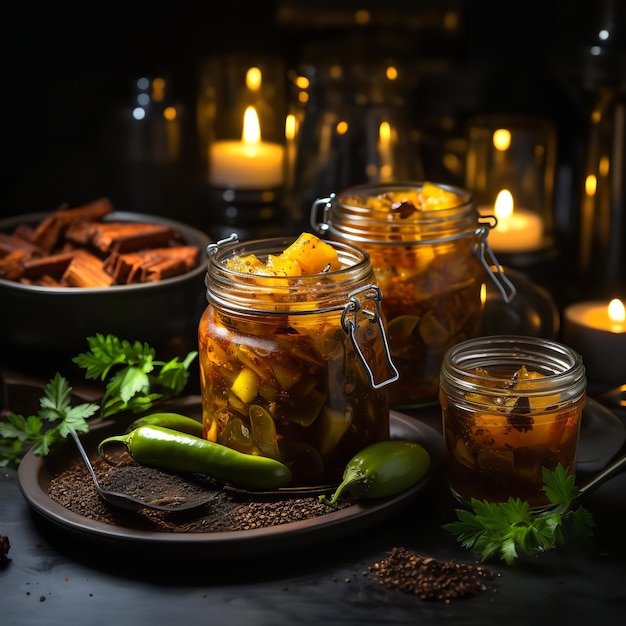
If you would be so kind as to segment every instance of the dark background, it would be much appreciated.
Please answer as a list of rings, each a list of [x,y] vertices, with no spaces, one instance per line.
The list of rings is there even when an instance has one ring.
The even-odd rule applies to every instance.
[[[13,5],[10,18],[4,17],[2,103],[3,182],[0,217],[53,209],[62,204],[76,205],[107,195],[119,210],[164,214],[206,229],[204,181],[196,143],[195,111],[199,68],[203,60],[214,55],[246,51],[280,56],[290,68],[297,68],[311,44],[334,46],[340,56],[354,54],[353,40],[365,41],[368,55],[392,51],[415,64],[417,91],[411,114],[426,138],[423,157],[426,177],[441,182],[462,183],[457,174],[442,168],[436,157],[438,143],[463,133],[463,123],[472,115],[489,112],[528,113],[550,118],[558,130],[560,172],[564,174],[555,199],[565,247],[576,234],[578,197],[590,106],[605,84],[622,90],[626,84],[625,3],[615,0],[527,0],[520,2],[398,0],[358,2],[348,0],[247,2],[232,1],[221,3],[102,3],[96,4],[48,3],[35,9],[29,4]],[[185,149],[179,161],[164,168],[156,162],[137,164],[125,152],[126,137],[112,123],[130,106],[133,81],[143,74],[168,76],[168,97],[185,111]],[[611,23],[615,37],[598,60],[588,53],[601,24]],[[359,6],[371,9],[372,21],[366,27],[355,24],[354,13]],[[458,26],[451,30],[442,27],[452,14]],[[453,120],[452,127],[440,125],[442,119]]]

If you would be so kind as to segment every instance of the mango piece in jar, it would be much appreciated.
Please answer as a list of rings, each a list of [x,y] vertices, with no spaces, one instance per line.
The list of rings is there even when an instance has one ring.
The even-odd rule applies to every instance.
[[[297,261],[284,254],[278,255],[269,255],[266,264],[267,269],[271,271],[272,274],[279,276],[299,276],[303,274],[303,268]]]
[[[445,189],[434,183],[426,181],[422,186],[421,193],[421,210],[439,210],[451,208],[459,205],[460,201],[460,197],[456,194]]]
[[[314,235],[304,232],[289,246],[280,255],[269,255],[265,262],[261,261],[256,255],[252,254],[228,259],[226,263],[228,269],[243,273],[264,276],[291,276],[312,275],[327,271],[334,271],[342,268],[335,248]]]
[[[471,393],[466,394],[466,399],[470,402],[489,404],[503,408],[513,408],[520,397],[527,395],[531,411],[557,406],[561,400],[560,394],[550,394],[538,396],[523,393],[524,390],[532,390],[536,385],[532,382],[546,377],[542,373],[527,369],[523,364],[511,377],[506,379],[493,377],[490,381],[481,380],[481,384],[491,387],[495,390],[502,388],[506,389],[506,393],[490,397],[481,394]],[[475,368],[476,374],[482,377],[489,377],[490,373],[481,368]]]
[[[242,273],[251,274],[257,274],[262,272],[265,268],[265,264],[254,254],[250,254],[242,257],[235,257],[228,259],[227,266],[230,270]]]
[[[467,440],[474,442],[472,446],[476,449],[509,450],[522,447],[539,446],[546,448],[557,448],[566,420],[560,419],[552,413],[533,413],[531,427],[525,430],[520,430],[514,427],[507,419],[507,414],[477,414]]]
[[[318,422],[320,426],[321,436],[320,444],[318,448],[321,455],[326,455],[334,450],[352,423],[352,411],[345,411],[330,408],[327,406],[322,409]]]
[[[284,250],[283,255],[297,262],[301,267],[304,274],[310,275],[320,273],[328,267],[332,271],[342,268],[337,253],[333,247],[316,236],[309,233],[304,232],[286,249]]]
[[[512,389],[517,390],[532,389],[533,384],[532,382],[528,383],[524,381],[534,381],[545,377],[545,375],[538,372],[527,369],[525,365],[522,366],[517,373],[517,383]],[[557,405],[561,400],[560,394],[550,394],[544,396],[530,397],[529,399],[531,408],[535,409],[549,407]]]
[[[245,367],[239,372],[232,385],[231,390],[242,402],[246,404],[252,401],[258,393],[259,385],[259,379],[256,373],[249,368]]]

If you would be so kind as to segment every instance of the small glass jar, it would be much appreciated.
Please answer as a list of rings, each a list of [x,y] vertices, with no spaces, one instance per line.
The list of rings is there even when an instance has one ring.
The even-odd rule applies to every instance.
[[[386,318],[391,355],[400,373],[399,380],[390,387],[390,404],[396,408],[411,408],[436,402],[439,388],[439,372],[444,353],[453,345],[480,334],[482,315],[481,287],[486,271],[494,277],[506,301],[513,297],[515,289],[502,272],[487,243],[487,234],[492,224],[480,221],[471,193],[456,187],[419,182],[364,185],[351,187],[336,195],[317,200],[312,206],[311,225],[319,233],[325,233],[329,239],[354,244],[367,251],[371,258],[378,284],[384,295],[382,306]]]
[[[445,447],[444,464],[447,481],[453,494],[459,502],[468,505],[472,498],[494,502],[506,501],[510,496],[526,501],[536,510],[549,502],[543,490],[542,469],[554,470],[560,463],[569,475],[575,474],[581,418],[586,399],[586,377],[582,357],[569,347],[546,339],[518,336],[494,336],[469,340],[455,346],[446,353],[441,369],[440,400],[442,411]]]
[[[261,261],[284,251],[294,240],[271,238],[239,243],[235,237],[210,245],[206,280],[208,305],[199,323],[199,358],[204,437],[243,452],[276,458],[292,469],[292,487],[338,484],[348,461],[364,446],[390,438],[388,393],[385,386],[398,376],[389,355],[380,305],[381,293],[375,283],[369,255],[355,247],[339,243],[334,244],[342,269],[302,276],[273,276],[237,272],[228,267],[227,260],[255,255]]]

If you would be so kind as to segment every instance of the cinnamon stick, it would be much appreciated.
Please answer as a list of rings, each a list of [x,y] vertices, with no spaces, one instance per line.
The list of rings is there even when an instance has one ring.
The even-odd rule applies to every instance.
[[[114,251],[122,253],[168,245],[173,240],[179,239],[178,235],[171,227],[158,224],[146,223],[137,223],[116,222],[112,223],[100,223],[92,225],[90,231],[91,236],[90,241],[93,246],[104,253]]]
[[[98,258],[86,252],[81,252],[73,257],[63,274],[61,281],[72,287],[93,288],[108,287],[114,284],[114,278],[104,270],[102,261]]]

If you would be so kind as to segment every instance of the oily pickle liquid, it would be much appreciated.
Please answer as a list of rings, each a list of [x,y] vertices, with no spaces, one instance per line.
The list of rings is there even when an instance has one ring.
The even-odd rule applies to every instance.
[[[408,184],[398,183],[363,185],[350,188],[331,198],[318,200],[312,207],[312,223],[331,240],[356,244],[370,255],[377,282],[383,293],[382,307],[387,321],[390,352],[400,376],[389,388],[391,406],[400,409],[414,408],[438,401],[439,372],[444,354],[450,347],[480,334],[483,310],[481,291],[486,272],[477,252],[488,247],[485,233],[488,227],[481,222],[471,194],[464,189],[426,182]]]
[[[293,475],[291,487],[334,485],[341,481],[346,464],[358,452],[370,444],[389,439],[390,431],[388,392],[383,381],[389,371],[390,363],[384,339],[384,317],[380,307],[381,294],[374,284],[374,275],[367,253],[340,242],[332,245],[340,251],[337,269],[309,275],[290,275],[245,273],[248,266],[271,259],[274,267],[285,242],[272,239],[221,248],[210,261],[207,282],[208,305],[199,322],[199,359],[204,431],[204,437],[245,453],[270,457],[287,464]],[[233,266],[245,268],[243,272],[229,269]]]
[[[444,243],[433,243],[423,246],[394,247],[377,245],[366,246],[372,260],[378,283],[384,294],[382,305],[388,325],[388,336],[391,354],[401,376],[390,388],[391,406],[404,407],[418,406],[436,400],[439,388],[439,372],[444,353],[452,346],[464,340],[478,336],[481,326],[483,305],[480,297],[483,269],[470,252],[470,243],[467,238]]]
[[[567,474],[575,474],[581,410],[584,403],[584,396],[566,409],[541,411],[535,414],[522,424],[518,424],[503,412],[482,412],[455,402],[444,396],[441,401],[445,430],[445,459],[446,477],[451,490],[461,500],[468,502],[472,498],[494,502],[506,501],[510,497],[526,500],[533,509],[547,504],[548,500],[543,490],[542,467],[553,471],[560,463],[565,469]]]
[[[472,498],[500,503],[511,498],[524,500],[536,510],[550,503],[544,491],[543,470],[554,471],[560,465],[568,475],[575,475],[582,413],[586,402],[586,376],[581,356],[563,344],[542,338],[504,335],[471,339],[453,347],[445,354],[441,370],[440,398],[444,435],[444,468],[451,492],[460,502],[469,505]]]

